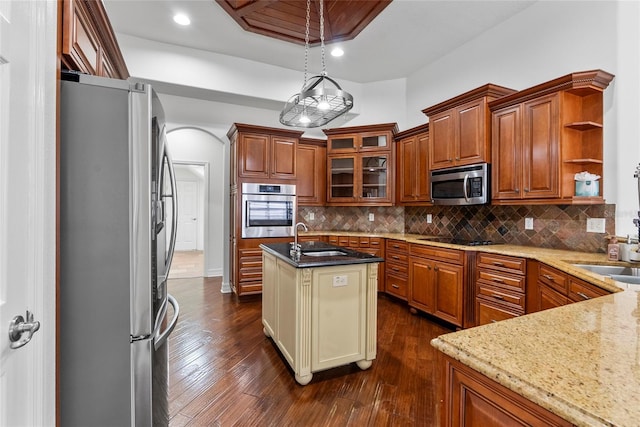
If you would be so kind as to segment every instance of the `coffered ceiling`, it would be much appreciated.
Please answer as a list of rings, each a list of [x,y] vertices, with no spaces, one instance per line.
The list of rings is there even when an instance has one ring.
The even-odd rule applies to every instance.
[[[280,1],[248,0],[215,0],[244,30],[270,37],[304,45],[306,38],[306,24],[307,2],[299,0]],[[325,42],[352,40],[389,4],[392,0],[322,0],[322,10],[320,0],[310,0],[309,5],[309,41],[312,46],[321,43],[320,24],[320,13],[323,12],[324,32],[324,38]]]

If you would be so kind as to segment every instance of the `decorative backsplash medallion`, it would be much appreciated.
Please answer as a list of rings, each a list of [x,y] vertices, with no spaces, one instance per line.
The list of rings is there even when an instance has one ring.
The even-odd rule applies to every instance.
[[[455,237],[461,239],[474,239],[491,240],[495,242],[538,247],[605,253],[608,242],[604,236],[615,233],[615,205],[528,205],[506,206],[479,205],[478,206],[390,207],[299,207],[298,219],[305,222],[313,230],[335,230],[381,233],[411,233]],[[606,233],[586,233],[586,218],[606,218]],[[533,218],[534,230],[525,230],[525,217]],[[427,223],[427,214],[432,214],[432,223]],[[369,222],[369,216],[372,212],[374,220]],[[311,212],[315,216],[314,220],[309,220]]]

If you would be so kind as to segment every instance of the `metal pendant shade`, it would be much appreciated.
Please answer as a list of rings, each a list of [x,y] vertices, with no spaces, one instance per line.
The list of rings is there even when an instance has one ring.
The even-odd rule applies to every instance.
[[[310,128],[324,125],[349,111],[353,106],[353,96],[342,89],[338,83],[327,75],[325,63],[324,28],[323,0],[320,0],[320,30],[322,66],[323,70],[322,74],[313,76],[307,80],[308,51],[309,47],[309,30],[310,0],[307,0],[305,49],[305,70],[303,87],[300,92],[289,98],[280,114],[280,121],[283,125]]]

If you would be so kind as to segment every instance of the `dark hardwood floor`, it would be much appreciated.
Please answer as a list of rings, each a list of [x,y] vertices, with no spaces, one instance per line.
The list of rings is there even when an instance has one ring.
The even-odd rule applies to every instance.
[[[428,344],[432,338],[452,330],[420,315],[411,315],[406,305],[381,294],[378,299],[378,334],[377,357],[371,368],[362,372],[355,364],[316,373],[309,385],[301,386],[296,383],[290,369],[271,340],[263,334],[261,320],[261,302],[259,296],[239,301],[232,294],[220,294],[220,278],[170,279],[169,289],[179,302],[181,309],[179,321],[169,341],[170,374],[169,401],[172,427],[187,426],[434,426],[438,424],[440,371],[437,366],[438,353]]]

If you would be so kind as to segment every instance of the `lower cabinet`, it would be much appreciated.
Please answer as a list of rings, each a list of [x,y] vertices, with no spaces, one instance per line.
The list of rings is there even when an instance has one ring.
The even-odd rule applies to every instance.
[[[475,318],[477,326],[519,316],[525,314],[526,264],[526,259],[522,258],[479,252],[476,257],[475,274]]]
[[[610,292],[575,277],[543,263],[538,263],[535,285],[536,297],[534,307],[530,310],[531,312],[544,310],[609,294]]]
[[[463,326],[464,298],[464,251],[417,244],[409,244],[409,251],[410,255],[409,262],[409,285],[408,300],[409,306],[435,316],[459,327]]]
[[[407,300],[408,292],[408,243],[399,240],[389,239],[386,241],[385,272],[385,292],[400,299]]]
[[[453,427],[466,426],[470,427],[481,426],[503,427],[528,426],[572,426],[572,424],[474,370],[447,356],[443,356],[445,373],[444,406],[442,426]]]

